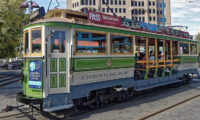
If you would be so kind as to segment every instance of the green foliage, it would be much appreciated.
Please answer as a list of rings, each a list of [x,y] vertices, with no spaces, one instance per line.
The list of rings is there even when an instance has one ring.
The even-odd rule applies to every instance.
[[[196,37],[196,40],[199,41],[200,41],[200,33],[198,33]]]
[[[200,33],[198,33],[196,37],[196,40],[200,42]],[[200,45],[198,45],[198,50],[200,53]]]
[[[20,5],[23,1],[24,0],[0,0],[0,58],[11,57],[15,57],[17,53],[16,47],[20,46],[20,45],[22,38],[22,30],[24,21],[28,20],[27,19],[24,13],[24,10],[26,9],[22,9],[21,10]]]

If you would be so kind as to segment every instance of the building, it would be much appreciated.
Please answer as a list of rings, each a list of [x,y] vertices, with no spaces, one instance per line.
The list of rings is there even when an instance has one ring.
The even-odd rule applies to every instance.
[[[162,4],[162,0],[67,0],[67,8],[69,9],[81,11],[85,13],[86,13],[89,11],[87,10],[98,11],[108,14],[113,14],[112,12],[116,13],[119,16],[124,16],[131,19],[131,18],[135,20],[144,22],[154,24],[162,25],[163,17],[164,17],[165,24],[166,26],[170,26],[171,24],[171,15],[170,0],[164,0],[164,4]],[[105,2],[109,5],[110,9],[106,6]],[[164,13],[164,16],[162,16],[163,14]]]

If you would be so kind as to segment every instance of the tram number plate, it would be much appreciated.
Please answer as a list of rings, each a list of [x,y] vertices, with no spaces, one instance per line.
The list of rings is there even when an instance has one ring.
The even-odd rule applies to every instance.
[[[29,88],[36,89],[41,89],[41,77],[42,65],[42,61],[40,60],[30,60],[29,63]]]

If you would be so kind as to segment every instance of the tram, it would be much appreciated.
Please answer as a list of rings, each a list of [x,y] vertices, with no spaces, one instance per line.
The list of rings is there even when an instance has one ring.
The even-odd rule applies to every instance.
[[[197,74],[198,64],[198,42],[189,39],[188,34],[182,31],[174,30],[176,34],[172,32],[167,33],[162,30],[154,31],[138,27],[134,23],[119,17],[104,14],[96,12],[90,12],[86,15],[76,11],[61,9],[53,9],[46,14],[44,19],[36,20],[25,26],[23,33],[24,56],[22,72],[22,76],[23,92],[17,93],[17,100],[22,103],[31,105],[40,104],[43,111],[49,112],[81,106],[87,106],[98,105],[117,99],[125,99],[133,95],[136,91],[140,91],[166,85],[189,81],[187,74]],[[184,76],[187,76],[183,79],[178,79]]]

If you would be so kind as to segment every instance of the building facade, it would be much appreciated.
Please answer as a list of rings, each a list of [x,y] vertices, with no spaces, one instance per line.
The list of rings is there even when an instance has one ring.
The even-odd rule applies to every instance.
[[[164,19],[165,26],[170,26],[171,24],[171,15],[170,0],[164,0],[164,4],[162,4],[162,0],[67,0],[67,9],[77,10],[78,11],[82,11],[83,13],[87,13],[89,10],[94,11],[102,12],[108,14],[113,14],[113,12],[118,16],[126,17],[127,18],[131,19],[131,18],[137,21],[139,21],[153,24],[162,25]],[[109,9],[105,3],[107,3],[110,8],[111,9]],[[164,17],[163,15],[164,12]]]

